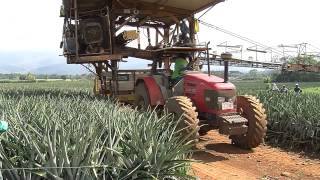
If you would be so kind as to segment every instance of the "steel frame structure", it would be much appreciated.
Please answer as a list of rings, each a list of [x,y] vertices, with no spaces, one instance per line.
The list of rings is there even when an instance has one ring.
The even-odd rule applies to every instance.
[[[163,65],[169,74],[170,69],[171,59],[175,54],[182,53],[186,53],[191,54],[194,62],[198,60],[207,60],[209,65],[209,58],[214,62],[222,63],[222,59],[216,58],[210,58],[207,46],[196,46],[196,36],[195,26],[197,22],[194,17],[194,14],[208,8],[216,5],[225,0],[191,0],[196,6],[189,9],[184,9],[186,1],[180,0],[173,0],[169,1],[163,0],[138,0],[134,1],[130,0],[63,0],[64,10],[64,35],[68,25],[73,24],[76,32],[79,32],[79,24],[82,20],[94,17],[100,17],[105,21],[107,29],[106,30],[108,38],[107,47],[103,53],[99,53],[83,54],[79,53],[79,34],[75,32],[75,53],[64,52],[68,64],[92,64],[95,69],[101,88],[102,94],[110,94],[119,95],[118,76],[119,69],[118,64],[124,58],[133,57],[152,61],[150,73],[153,74],[157,72],[157,68]],[[128,26],[135,28],[138,34],[137,47],[120,46],[116,42],[117,35]],[[185,47],[178,47],[174,46],[174,42],[180,31],[180,24],[182,20],[186,20],[188,24],[188,29],[190,36],[190,44]],[[141,43],[140,32],[141,28],[147,28],[148,48],[142,50]],[[262,64],[255,61],[234,60],[230,64],[235,64],[256,67]],[[279,68],[280,64],[274,63],[263,63],[261,67],[274,68]],[[111,85],[106,79],[105,74],[111,72],[112,85],[108,91],[106,87]],[[284,63],[282,70],[288,70],[293,69]],[[155,31],[153,38],[150,33],[150,28]],[[205,58],[200,58],[201,54],[206,54]],[[155,44],[151,45],[152,40]]]
[[[225,0],[209,0],[195,1],[191,1],[199,6],[192,9],[183,9],[186,2],[181,0],[171,1],[175,6],[168,6],[169,2],[158,0],[138,0],[134,1],[130,0],[63,0],[65,21],[64,28],[64,34],[68,25],[73,24],[76,33],[79,31],[79,22],[86,18],[101,17],[107,25],[108,39],[108,47],[103,53],[79,54],[79,34],[75,33],[76,48],[75,53],[64,52],[68,64],[92,64],[94,67],[102,88],[103,94],[119,94],[118,83],[118,63],[124,58],[133,57],[152,61],[151,73],[156,73],[157,66],[164,64],[165,69],[170,70],[171,57],[175,54],[180,53],[191,53],[194,61],[196,52],[206,52],[208,48],[197,46],[195,36],[195,23],[194,14],[224,1]],[[142,27],[148,29],[148,37],[149,45],[151,45],[150,40],[152,38],[155,42],[154,46],[150,46],[146,49],[141,49],[141,42],[140,33],[137,42],[137,48],[116,45],[116,37],[125,26],[135,27],[139,34]],[[179,35],[180,22],[185,19],[189,24],[188,29],[191,42],[189,46],[185,47],[173,47],[174,38]],[[112,76],[113,86],[111,92],[106,90],[107,82],[104,76],[107,72],[111,72]],[[150,36],[150,31],[151,27],[155,32],[155,37]]]

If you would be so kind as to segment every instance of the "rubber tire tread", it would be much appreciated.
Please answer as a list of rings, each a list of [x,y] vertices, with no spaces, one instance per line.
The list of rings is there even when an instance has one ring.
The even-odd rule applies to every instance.
[[[138,109],[147,108],[150,106],[150,101],[149,94],[145,85],[145,83],[141,82],[135,87],[135,94],[136,98],[134,102],[134,106],[140,108]],[[141,107],[141,101],[143,101],[143,105]]]
[[[264,142],[264,139],[266,135],[267,129],[267,118],[266,111],[263,106],[263,105],[256,97],[252,96],[246,96],[238,96],[237,99],[237,108],[239,112],[243,111],[242,116],[248,119],[248,131],[245,135],[230,136],[230,139],[232,139],[232,143],[237,146],[246,149],[250,149],[258,147],[260,144]]]
[[[199,131],[200,127],[199,124],[198,113],[196,112],[196,108],[194,107],[192,102],[188,97],[182,96],[175,96],[171,98],[170,98],[166,101],[165,108],[165,109],[167,113],[177,115],[173,118],[178,121],[180,117],[181,119],[177,127],[177,131],[178,130],[185,129],[183,130],[182,130],[183,136],[186,136],[192,133],[192,134],[189,139],[195,142],[198,142],[199,138]]]

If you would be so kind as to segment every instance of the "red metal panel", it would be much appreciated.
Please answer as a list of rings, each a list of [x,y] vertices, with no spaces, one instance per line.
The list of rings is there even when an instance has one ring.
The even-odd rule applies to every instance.
[[[147,89],[149,94],[150,104],[151,106],[164,105],[165,103],[164,99],[162,95],[160,87],[158,85],[153,77],[144,77],[143,80]]]
[[[206,106],[204,92],[209,89],[216,91],[231,90],[233,90],[237,88],[231,83],[224,83],[223,79],[216,76],[209,76],[206,74],[200,73],[198,74],[189,74],[184,77],[184,89],[185,95],[191,99],[193,101],[196,106],[198,111],[207,113],[219,115],[224,113],[235,112],[235,110],[219,110],[219,111],[212,109],[210,109]]]

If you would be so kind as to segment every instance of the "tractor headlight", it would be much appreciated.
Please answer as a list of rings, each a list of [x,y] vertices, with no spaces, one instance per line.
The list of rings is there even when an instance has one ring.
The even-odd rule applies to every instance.
[[[225,97],[218,97],[217,100],[218,98],[218,103],[223,103],[227,100],[226,99]]]

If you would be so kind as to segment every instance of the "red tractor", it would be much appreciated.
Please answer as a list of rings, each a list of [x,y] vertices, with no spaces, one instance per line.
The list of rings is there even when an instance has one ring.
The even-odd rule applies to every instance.
[[[262,142],[266,134],[267,124],[265,110],[259,100],[252,96],[236,96],[236,88],[232,83],[228,82],[228,61],[232,56],[228,54],[222,54],[222,57],[225,61],[225,72],[224,79],[210,74],[211,73],[204,73],[199,71],[195,71],[198,67],[185,72],[185,74],[181,80],[172,86],[170,83],[170,76],[166,76],[166,73],[159,72],[139,78],[136,82],[135,93],[136,97],[135,101],[135,105],[146,108],[149,106],[153,107],[160,106],[164,106],[166,111],[175,115],[176,119],[182,118],[179,123],[179,128],[185,129],[186,134],[193,134],[192,139],[197,139],[201,135],[206,134],[209,130],[218,129],[221,134],[227,135],[232,139],[232,143],[243,148],[255,148]],[[194,64],[188,64],[193,68]]]
[[[188,0],[187,4],[185,0],[173,0],[167,1],[153,0],[64,0],[61,9],[61,16],[64,17],[62,48],[68,64],[91,64],[95,69],[96,78],[94,92],[100,94],[116,97],[120,101],[134,104],[139,107],[162,107],[170,113],[174,114],[177,119],[181,117],[178,128],[183,128],[183,132],[193,134],[192,138],[197,139],[199,133],[203,134],[212,129],[219,129],[220,133],[230,136],[234,144],[244,148],[255,148],[262,142],[266,132],[266,118],[265,111],[261,103],[253,96],[236,96],[236,87],[228,81],[228,63],[232,56],[223,53],[220,60],[225,62],[225,74],[224,79],[211,75],[210,68],[209,48],[197,45],[196,35],[199,30],[199,22],[193,15],[224,1],[222,0]],[[175,63],[175,55],[184,54],[189,56],[188,69],[180,80],[172,81],[171,65]],[[151,60],[152,64],[149,70],[119,70],[119,63],[124,62],[123,58],[133,57],[142,59]],[[203,74],[200,70],[200,63],[206,59],[208,72]]]

